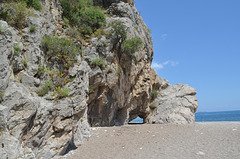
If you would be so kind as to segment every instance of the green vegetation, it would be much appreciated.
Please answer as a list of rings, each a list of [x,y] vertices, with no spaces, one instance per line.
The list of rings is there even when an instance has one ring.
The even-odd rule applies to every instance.
[[[36,31],[36,26],[35,25],[31,25],[29,29],[31,33]]]
[[[127,53],[127,55],[136,63],[134,64],[138,64],[138,62],[135,56],[134,55],[135,52],[139,50],[142,46],[143,42],[139,37],[134,37],[134,38],[126,40],[124,42],[122,46],[123,52]]]
[[[53,82],[49,80],[50,81],[46,81],[43,85],[42,88],[40,88],[37,92],[37,93],[39,96],[43,96],[47,94],[52,88],[53,84]]]
[[[149,109],[153,109],[157,108],[157,107],[156,103],[152,103],[152,105],[151,103],[149,107],[151,108]]]
[[[104,60],[101,58],[96,58],[91,60],[91,65],[95,66],[99,66],[101,69],[104,65]]]
[[[0,8],[0,18],[8,22],[8,24],[18,29],[22,29],[27,26],[26,19],[26,17],[30,15],[31,11],[30,7],[34,8],[35,10],[39,10],[39,12],[42,8],[41,4],[39,0],[9,0],[6,2],[1,4],[3,5]]]
[[[81,33],[86,37],[88,37],[98,29],[105,25],[106,21],[106,17],[98,7],[93,6],[93,1],[91,0],[70,0],[72,1],[66,0],[61,0],[61,4],[63,9],[63,15],[62,13],[63,18],[64,18],[68,19],[71,26],[73,26],[77,27],[79,32]]]
[[[55,98],[60,99],[70,96],[69,95],[69,90],[67,86],[62,87],[64,88],[59,87],[55,87],[54,91],[54,95],[55,94],[58,96]]]
[[[153,89],[151,93],[152,100],[155,100],[153,99],[157,98],[158,94],[158,91],[154,89]]]
[[[69,25],[69,20],[67,18],[63,17],[63,22],[67,25]]]
[[[25,28],[27,24],[25,18],[30,14],[30,10],[26,8],[28,7],[24,1],[20,1],[16,2],[8,3],[3,4],[3,7],[1,7],[0,12],[0,18],[8,22],[8,24],[19,29]],[[13,11],[14,9],[14,13]]]
[[[20,43],[16,43],[14,46],[14,54],[17,55],[19,54],[21,50],[21,46]]]
[[[40,1],[38,0],[25,0],[25,2],[26,2],[28,7],[31,7],[35,9],[36,10],[41,11],[42,7]]]
[[[89,94],[94,92],[93,86],[91,84],[89,87]]]
[[[135,53],[137,51],[141,48],[143,43],[141,39],[139,37],[135,37],[131,39],[129,39],[124,41],[123,45],[122,49],[123,47],[123,51],[129,54]]]
[[[77,54],[81,53],[81,52],[80,48],[76,47],[73,41],[69,39],[65,38],[62,38],[45,36],[42,40],[42,47],[46,56],[48,61],[51,62],[57,62],[60,66],[61,64],[61,68],[60,72],[63,72],[64,70],[68,70],[70,66],[72,66],[75,61],[75,58]]]
[[[27,65],[28,61],[25,59],[23,59],[22,62],[25,67],[27,67]]]
[[[69,28],[66,30],[66,34],[71,37],[76,38],[79,36],[79,32],[75,29],[71,28]]]
[[[82,13],[81,18],[80,32],[84,35],[91,35],[93,33],[99,28],[104,25],[106,21],[105,20],[105,15],[101,12],[102,11],[96,8],[92,8],[94,9],[88,9]]]
[[[104,30],[104,27],[102,27],[98,29],[94,32],[93,36],[94,34],[94,37],[96,37],[100,39],[104,34],[107,38],[108,37],[112,34],[109,32]]]
[[[113,28],[112,33],[113,35],[117,36],[118,41],[119,40],[122,39],[123,42],[127,37],[127,34],[125,28],[126,30],[126,26],[124,24],[123,25],[121,21],[116,21],[112,23],[109,25]]]
[[[42,76],[46,71],[46,69],[41,63],[38,67],[37,72],[35,76],[38,77]]]

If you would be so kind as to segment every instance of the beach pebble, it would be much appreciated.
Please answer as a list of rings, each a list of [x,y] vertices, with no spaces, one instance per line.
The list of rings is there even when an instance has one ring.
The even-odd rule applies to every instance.
[[[196,153],[198,154],[196,155],[205,155],[205,153],[200,151]]]
[[[238,129],[232,129],[232,131],[236,131]]]
[[[140,150],[144,149],[142,148],[141,146]]]

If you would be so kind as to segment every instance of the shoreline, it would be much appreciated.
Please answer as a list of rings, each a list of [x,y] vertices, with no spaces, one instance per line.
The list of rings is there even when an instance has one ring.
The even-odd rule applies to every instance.
[[[116,127],[95,127],[91,128],[91,137],[75,150],[70,152],[68,155],[62,158],[77,159],[79,158],[83,159],[87,158],[102,159],[114,158],[115,159],[133,159],[150,158],[155,159],[162,158],[166,159],[181,158],[209,158],[215,159],[226,158],[237,159],[240,155],[240,122],[195,122],[197,123],[183,125],[167,124],[144,124],[128,125]]]

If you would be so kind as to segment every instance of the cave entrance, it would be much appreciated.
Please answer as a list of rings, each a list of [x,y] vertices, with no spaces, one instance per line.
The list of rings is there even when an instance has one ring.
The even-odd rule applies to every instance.
[[[144,124],[144,119],[139,116],[129,122],[128,124]]]

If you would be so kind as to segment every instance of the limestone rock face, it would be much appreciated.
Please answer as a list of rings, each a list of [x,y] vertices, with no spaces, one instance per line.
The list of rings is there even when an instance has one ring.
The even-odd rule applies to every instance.
[[[41,12],[34,11],[34,16],[27,17],[28,26],[35,25],[37,29],[33,32],[29,32],[29,27],[24,28],[21,35],[17,30],[10,26],[4,21],[0,21],[2,25],[6,30],[4,34],[0,34],[0,122],[0,159],[15,158],[52,158],[58,155],[62,155],[73,149],[82,142],[84,138],[90,137],[89,130],[89,126],[87,118],[87,104],[88,98],[89,76],[90,68],[87,62],[82,60],[80,64],[75,65],[70,70],[69,76],[73,79],[65,86],[69,88],[69,94],[72,98],[66,98],[58,100],[53,100],[47,96],[43,97],[38,96],[36,92],[44,82],[45,77],[40,78],[36,76],[40,65],[45,65],[46,61],[41,46],[41,40],[46,35],[52,35],[57,32],[56,21],[53,14],[47,10]],[[14,47],[19,44],[20,48],[19,53],[14,53]],[[23,65],[23,60],[27,60],[27,64]]]
[[[169,123],[178,124],[182,124],[193,123],[195,120],[195,113],[197,109],[198,105],[198,102],[195,96],[197,91],[193,88],[187,85],[182,84],[178,84],[176,85],[168,86],[168,87],[160,91],[160,93],[156,99],[151,103],[157,106],[156,107],[156,108],[150,111],[150,113],[146,120],[147,123],[158,124]]]
[[[22,158],[26,159],[41,158],[54,158],[63,155],[76,148],[84,139],[90,137],[89,126],[113,126],[124,125],[138,116],[142,117],[145,123],[190,123],[194,121],[194,114],[197,108],[197,101],[195,97],[196,90],[186,85],[180,84],[171,86],[168,81],[158,76],[156,72],[151,68],[151,64],[153,56],[153,44],[150,32],[131,0],[94,0],[94,4],[104,6],[108,15],[106,18],[107,24],[103,31],[110,33],[84,40],[72,37],[67,34],[67,30],[68,26],[62,22],[61,9],[60,0],[41,0],[44,9],[41,12],[33,11],[32,15],[27,17],[27,27],[19,31],[7,24],[7,22],[0,20],[2,28],[6,28],[5,34],[0,33],[0,157],[2,159],[13,158]],[[55,68],[60,68],[60,64],[56,61],[50,63],[44,53],[41,45],[41,41],[44,36],[54,36],[72,38],[72,41],[82,50],[82,54],[73,59],[70,59],[75,63],[65,70],[67,79],[61,79],[62,74],[54,74]],[[130,39],[136,37],[140,38],[143,43],[140,49],[130,55],[121,48],[124,41],[112,32],[114,22],[119,22],[123,25],[126,32],[126,39]],[[62,86],[67,88],[68,97],[64,98],[57,98],[57,87],[46,86],[51,90],[46,94],[42,95],[37,92],[44,84],[49,79],[56,83],[62,80]],[[95,59],[101,59],[104,64],[100,65],[95,65],[91,62]],[[158,92],[158,96],[154,100],[151,94],[154,89]],[[158,108],[150,109],[150,103],[155,103]],[[32,24],[37,28],[34,32],[29,31]],[[16,46],[19,47],[17,54],[15,51]]]
[[[99,39],[92,39],[92,46],[91,50],[86,50],[89,48],[84,49],[85,58],[95,57],[96,58],[100,57],[105,59],[105,68],[94,67],[90,73],[90,85],[93,90],[90,94],[90,97],[88,103],[88,114],[89,124],[92,126],[104,126],[123,125],[127,123],[138,116],[144,117],[147,115],[148,105],[150,98],[151,87],[150,78],[151,63],[153,55],[153,49],[151,36],[147,27],[138,13],[135,6],[131,6],[127,3],[122,2],[118,3],[113,3],[109,8],[107,12],[112,16],[107,18],[107,22],[110,23],[118,21],[126,26],[127,38],[139,37],[143,41],[143,45],[139,52],[133,53],[137,60],[137,64],[119,49],[119,42],[115,36],[111,36],[110,39],[103,38]]]
[[[119,3],[121,1],[126,3],[130,0],[93,0],[94,5],[98,5],[106,7],[110,6],[112,3]]]

